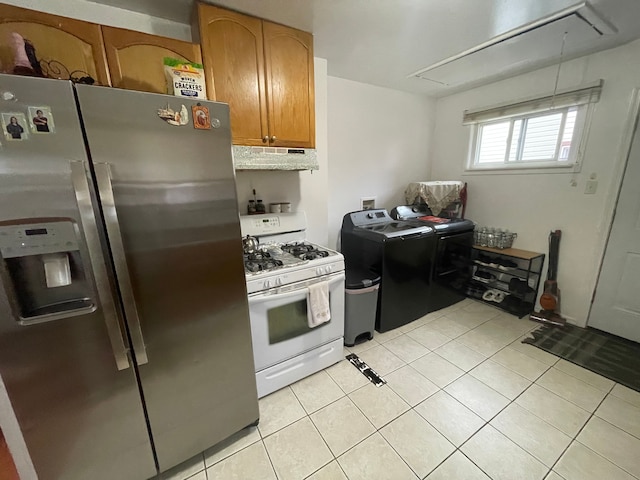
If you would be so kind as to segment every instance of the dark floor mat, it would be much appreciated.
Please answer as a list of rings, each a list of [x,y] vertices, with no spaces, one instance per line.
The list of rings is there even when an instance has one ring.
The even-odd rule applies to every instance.
[[[533,339],[527,338],[523,341],[580,366],[599,374],[634,390],[640,391],[640,344],[591,328],[584,328],[568,325],[561,327],[549,325],[544,325],[532,332]]]

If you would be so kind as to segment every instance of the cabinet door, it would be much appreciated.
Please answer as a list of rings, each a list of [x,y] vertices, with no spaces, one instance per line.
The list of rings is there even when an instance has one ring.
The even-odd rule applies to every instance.
[[[103,26],[102,29],[112,86],[119,88],[156,93],[167,93],[166,81],[164,76],[163,57],[170,57],[197,63],[202,63],[199,45],[173,39],[151,35],[123,29]]]
[[[14,54],[9,39],[11,33],[16,32],[33,44],[37,59],[40,60],[49,77],[58,78],[68,78],[64,71],[65,69],[77,76],[85,76],[77,72],[85,72],[101,85],[110,85],[100,26],[95,24],[6,5],[0,4],[0,63],[3,69],[11,74],[14,63]]]
[[[198,5],[201,44],[207,83],[208,98],[230,104],[230,108],[233,143],[244,145],[265,145],[268,134],[264,77],[264,60],[262,30],[262,21],[258,19],[204,4]]]
[[[263,25],[267,88],[269,133],[272,146],[301,147],[313,148],[315,144],[315,102],[314,93],[313,38],[311,34],[280,25],[264,21]]]

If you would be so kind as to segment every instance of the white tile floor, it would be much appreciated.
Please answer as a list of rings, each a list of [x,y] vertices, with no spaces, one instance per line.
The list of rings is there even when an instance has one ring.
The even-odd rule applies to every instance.
[[[395,331],[376,335],[375,340],[350,348],[389,382],[379,389],[371,384],[346,360],[260,400],[261,420],[258,428],[250,428],[165,474],[163,478],[174,480],[232,480],[237,479],[326,480],[425,479],[433,480],[526,479],[569,480],[640,479],[640,394],[520,341],[539,324],[505,314],[499,310],[469,299],[429,315]]]

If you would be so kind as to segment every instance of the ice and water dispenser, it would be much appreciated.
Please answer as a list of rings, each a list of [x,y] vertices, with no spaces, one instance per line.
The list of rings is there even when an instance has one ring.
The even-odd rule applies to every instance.
[[[41,219],[24,219],[0,222],[0,253],[2,257],[4,282],[5,287],[14,291],[6,292],[18,321],[23,324],[37,323],[89,313],[95,309],[91,285],[80,254],[80,243],[78,227],[72,219]]]

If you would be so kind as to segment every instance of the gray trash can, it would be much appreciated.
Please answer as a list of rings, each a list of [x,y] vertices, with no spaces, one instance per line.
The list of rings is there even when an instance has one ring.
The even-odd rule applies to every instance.
[[[368,271],[348,270],[345,273],[346,278],[345,283],[345,327],[344,344],[347,346],[353,346],[356,342],[365,338],[369,340],[373,338],[375,325],[380,277]]]

